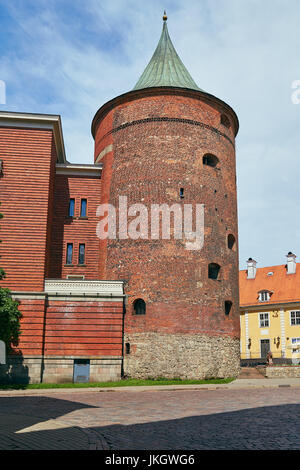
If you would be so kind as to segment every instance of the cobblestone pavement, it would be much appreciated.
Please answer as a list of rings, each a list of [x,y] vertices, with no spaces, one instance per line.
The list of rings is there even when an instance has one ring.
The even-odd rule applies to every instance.
[[[300,450],[300,388],[278,388],[195,390],[185,390],[109,391],[93,392],[79,391],[49,392],[33,396],[15,395],[0,396],[0,449],[74,449],[155,450],[250,449],[275,449]]]

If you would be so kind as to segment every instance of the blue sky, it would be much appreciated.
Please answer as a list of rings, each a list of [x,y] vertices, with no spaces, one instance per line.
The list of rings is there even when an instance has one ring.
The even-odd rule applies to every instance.
[[[240,129],[237,140],[237,158],[240,267],[245,268],[248,256],[258,260],[258,267],[284,264],[287,251],[293,251],[300,258],[299,176],[300,172],[300,106],[292,103],[292,82],[300,79],[300,2],[295,0],[150,0],[143,2],[136,0],[59,0],[15,0],[11,2],[0,0],[0,79],[6,82],[6,104],[0,105],[0,109],[21,112],[61,114],[68,161],[93,163],[93,141],[90,131],[90,124],[97,109],[108,100],[133,88],[155,49],[161,33],[163,9],[167,10],[169,32],[177,52],[199,87],[225,101],[235,109],[240,121]]]

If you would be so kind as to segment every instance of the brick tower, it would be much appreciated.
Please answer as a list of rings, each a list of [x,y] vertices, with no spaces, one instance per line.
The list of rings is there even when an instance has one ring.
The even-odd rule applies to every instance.
[[[97,111],[92,124],[92,133],[95,140],[95,163],[103,163],[101,201],[117,208],[128,206],[128,226],[132,222],[140,236],[130,237],[124,227],[113,237],[100,240],[99,276],[103,279],[124,281],[127,299],[124,326],[124,372],[126,376],[143,377],[179,377],[196,378],[237,376],[239,369],[239,315],[236,176],[235,159],[235,137],[238,131],[238,119],[231,107],[198,87],[177,55],[168,33],[166,15],[164,15],[162,33],[157,47],[149,63],[134,89],[106,103]],[[182,237],[176,236],[172,210],[170,238],[151,236],[150,216],[153,204],[180,208],[184,214],[185,207],[190,206],[196,215],[197,206],[204,205],[204,242],[201,249],[188,249],[189,234],[185,230]],[[146,208],[149,224],[149,232],[145,227],[141,205]]]

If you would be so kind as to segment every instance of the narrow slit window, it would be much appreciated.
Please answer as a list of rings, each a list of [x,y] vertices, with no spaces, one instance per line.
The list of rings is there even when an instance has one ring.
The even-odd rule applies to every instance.
[[[229,315],[232,307],[232,302],[230,301],[225,301],[225,315]]]
[[[227,244],[229,249],[233,250],[235,246],[235,237],[231,234],[229,234],[227,240]]]
[[[69,200],[69,204],[68,215],[70,217],[74,217],[75,205],[75,200],[76,199],[72,198]]]
[[[180,188],[180,198],[183,199],[184,197],[184,188]]]
[[[78,264],[80,265],[84,265],[85,263],[85,244],[79,244],[79,249],[78,260]]]
[[[87,215],[87,199],[81,199],[81,206],[80,217],[86,217]]]
[[[230,121],[228,117],[226,115],[222,114],[221,117],[221,124],[228,128],[230,128]]]
[[[66,260],[66,264],[70,265],[72,264],[73,254],[73,243],[68,243],[67,246]]]
[[[214,280],[218,279],[219,274],[221,266],[215,263],[210,263],[208,267],[208,275],[209,279],[214,279]]]

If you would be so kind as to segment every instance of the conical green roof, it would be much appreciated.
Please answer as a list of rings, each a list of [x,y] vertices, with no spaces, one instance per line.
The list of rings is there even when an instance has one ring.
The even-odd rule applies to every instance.
[[[185,88],[202,91],[196,84],[180,59],[173,45],[168,32],[166,20],[167,18],[165,14],[162,33],[156,49],[149,63],[133,89],[133,90],[137,90],[152,87],[160,87],[164,86]]]

